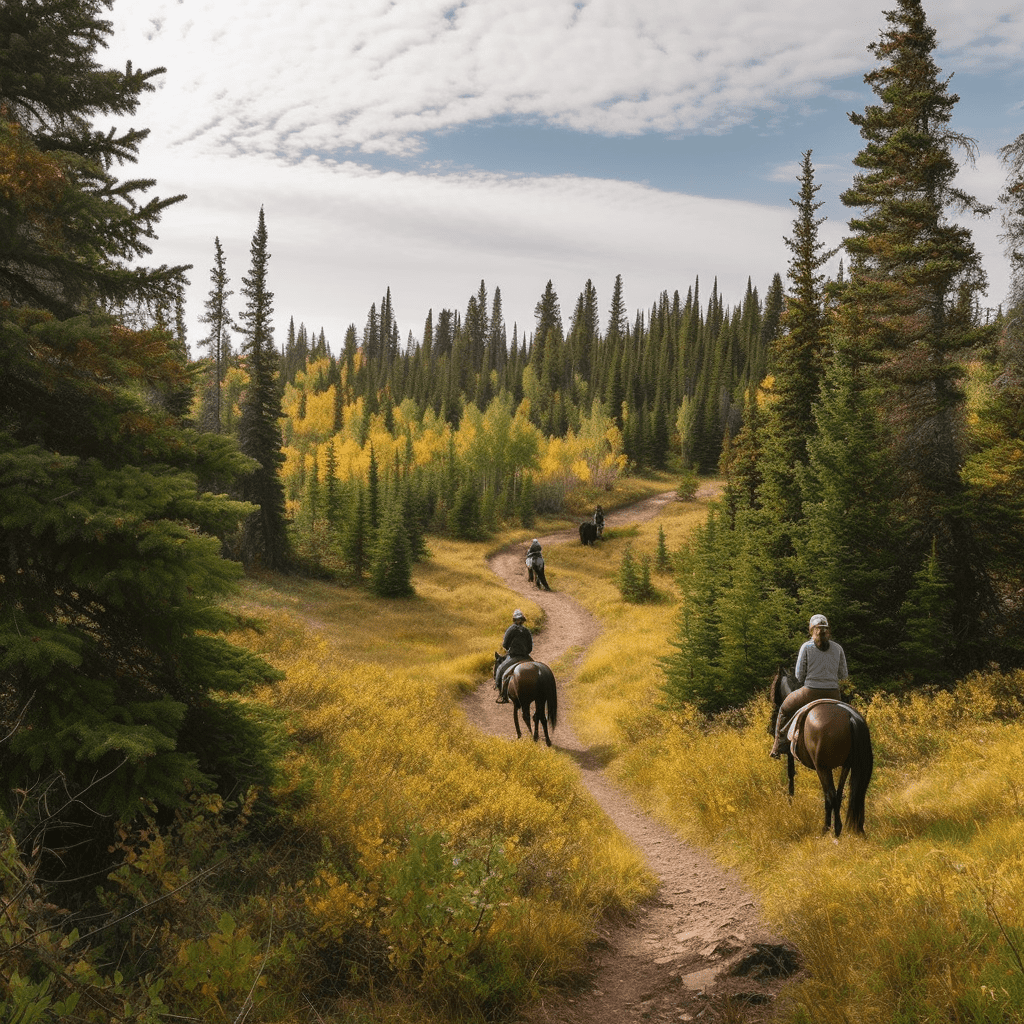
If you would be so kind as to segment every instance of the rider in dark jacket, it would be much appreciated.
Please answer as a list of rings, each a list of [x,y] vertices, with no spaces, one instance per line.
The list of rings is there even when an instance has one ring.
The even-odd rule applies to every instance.
[[[538,588],[542,587],[547,590],[551,590],[546,579],[542,549],[539,540],[535,538],[528,549],[526,557],[526,561],[529,571],[529,578],[536,583]]]
[[[525,624],[525,615],[518,607],[513,614],[513,621],[504,634],[502,645],[507,652],[506,656],[495,669],[495,686],[500,689],[500,695],[495,703],[508,703],[507,690],[507,677],[505,673],[514,663],[528,659],[532,651],[532,634]]]

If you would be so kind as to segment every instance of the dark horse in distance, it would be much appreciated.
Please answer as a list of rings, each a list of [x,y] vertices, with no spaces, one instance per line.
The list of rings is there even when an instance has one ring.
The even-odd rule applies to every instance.
[[[581,544],[585,546],[594,546],[598,537],[598,528],[593,522],[587,521],[580,524],[579,529],[579,533]]]
[[[533,740],[539,741],[539,726],[543,726],[546,745],[551,746],[548,728],[549,721],[553,730],[557,724],[557,693],[555,679],[549,666],[540,662],[528,660],[516,663],[506,671],[509,681],[507,694],[513,705],[514,723],[518,739],[522,736],[519,721],[520,710],[528,735],[530,731],[530,705],[534,705],[533,718]],[[498,664],[503,660],[503,655],[495,652],[495,682]]]
[[[840,811],[844,788],[849,777],[850,791],[845,824],[859,834],[864,833],[865,797],[873,768],[873,754],[867,722],[855,709],[844,703],[832,700],[820,700],[800,709],[793,719],[797,731],[787,755],[790,798],[794,794],[795,756],[804,765],[817,773],[824,794],[825,806],[824,834],[834,827],[835,837],[839,837],[842,830]],[[791,669],[781,666],[771,681],[771,696],[773,711],[769,731],[773,736],[780,707],[785,697],[799,687]],[[836,768],[842,769],[837,787],[833,773]]]

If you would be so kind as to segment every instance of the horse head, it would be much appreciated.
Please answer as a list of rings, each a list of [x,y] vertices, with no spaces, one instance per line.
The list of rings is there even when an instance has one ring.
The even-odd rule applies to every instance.
[[[767,731],[774,736],[779,710],[784,699],[798,688],[794,669],[781,662],[771,680],[769,697],[772,705],[772,715]]]

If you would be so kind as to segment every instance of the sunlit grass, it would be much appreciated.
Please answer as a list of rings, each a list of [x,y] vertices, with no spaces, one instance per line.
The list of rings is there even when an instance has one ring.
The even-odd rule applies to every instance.
[[[637,851],[616,831],[583,788],[571,757],[538,744],[483,737],[465,723],[456,698],[485,679],[511,612],[510,594],[485,565],[488,553],[518,534],[483,545],[431,539],[431,558],[414,568],[415,597],[387,602],[328,583],[276,576],[247,581],[235,608],[253,626],[235,638],[285,671],[285,679],[258,696],[286,715],[294,744],[282,795],[295,804],[293,827],[322,849],[320,881],[307,894],[307,908],[326,952],[353,930],[371,925],[385,937],[395,933],[392,967],[426,996],[425,1008],[443,1000],[452,1019],[470,1019],[481,1010],[473,1000],[523,997],[582,969],[597,920],[628,911],[652,892],[653,880]],[[490,912],[494,919],[474,940],[474,972],[464,977],[446,958],[431,966],[449,941],[465,940],[457,914],[410,936],[397,894],[387,888],[413,870],[424,872],[422,886],[439,886],[432,905],[462,907],[456,862],[494,858],[511,866],[511,876],[495,875],[489,885],[508,887]],[[441,837],[453,881],[418,863],[419,834]],[[514,599],[541,629],[544,617],[536,603]],[[361,1006],[368,1019],[391,1019],[391,1008]]]
[[[593,549],[576,544],[550,546],[548,573],[606,627],[567,686],[572,696],[573,726],[588,746],[601,752],[609,772],[678,833],[744,874],[772,925],[801,949],[808,971],[777,1008],[780,1022],[1024,1021],[1024,791],[1020,778],[1024,674],[979,673],[956,694],[877,699],[866,708],[877,765],[867,800],[867,836],[822,837],[822,793],[814,774],[799,768],[794,799],[787,799],[785,767],[767,758],[768,701],[762,697],[718,724],[664,703],[659,662],[676,627],[672,575],[653,574],[664,600],[642,607],[624,603],[613,581],[626,544],[654,559],[660,528],[671,552],[705,516],[706,504],[673,502],[651,523],[617,527],[611,513],[605,539]],[[509,615],[510,595],[486,568],[486,556],[525,531],[477,545],[431,541],[433,559],[415,568],[415,599],[379,603],[358,592],[286,578],[248,584],[240,609],[265,625],[249,640],[289,675],[264,698],[289,712],[298,745],[291,769],[309,797],[299,812],[302,827],[321,838],[338,863],[387,876],[414,827],[444,834],[455,849],[478,850],[497,840],[516,870],[507,926],[512,939],[539,961],[539,981],[553,982],[581,967],[595,918],[634,906],[650,889],[650,879],[639,859],[582,791],[572,761],[556,750],[479,736],[464,723],[454,699],[484,676]],[[322,894],[325,923],[359,911],[360,896],[339,879]],[[367,1019],[428,1019],[429,1011],[360,1006]],[[544,623],[539,607],[524,601],[532,625]],[[550,520],[529,535],[566,527]]]
[[[762,697],[718,726],[662,702],[659,662],[675,629],[671,579],[655,573],[655,585],[668,596],[664,604],[626,605],[613,582],[625,543],[654,560],[660,526],[672,552],[704,516],[704,506],[671,503],[657,521],[616,531],[613,525],[596,549],[569,546],[556,552],[559,588],[569,591],[605,624],[605,633],[591,649],[573,684],[574,727],[588,743],[600,746],[611,773],[682,837],[706,848],[747,877],[771,923],[802,950],[808,979],[790,989],[779,1009],[779,1021],[836,1022],[1024,1021],[1024,789],[1019,770],[1024,731],[1020,721],[1024,674],[976,673],[956,693],[920,694],[905,700],[877,697],[868,708],[876,766],[867,802],[867,836],[823,837],[823,798],[816,776],[799,766],[793,801],[786,796],[785,767],[767,759],[769,703]]]

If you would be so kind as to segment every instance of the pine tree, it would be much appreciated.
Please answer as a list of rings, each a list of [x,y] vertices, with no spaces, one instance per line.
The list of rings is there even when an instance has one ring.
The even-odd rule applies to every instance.
[[[0,580],[0,776],[7,791],[42,792],[57,778],[73,800],[64,807],[65,823],[96,813],[131,820],[148,801],[171,807],[186,801],[186,787],[228,790],[269,783],[272,775],[266,737],[231,695],[276,676],[269,666],[225,642],[220,634],[238,625],[219,605],[235,584],[239,568],[220,557],[220,537],[235,529],[250,507],[200,489],[211,478],[231,483],[252,466],[230,439],[194,433],[184,422],[182,400],[188,393],[182,329],[174,333],[182,268],[147,268],[136,264],[167,202],[139,198],[151,182],[117,182],[108,170],[116,161],[133,161],[145,131],[94,129],[90,119],[132,114],[153,73],[104,71],[93,59],[111,27],[96,17],[100,2],[13,1],[0,7],[0,221],[0,526],[6,561]],[[159,326],[139,331],[96,309],[99,304],[128,309],[149,307]],[[93,817],[89,836],[107,848],[104,822]]]
[[[256,229],[250,247],[251,261],[250,274],[242,279],[242,291],[246,304],[240,317],[244,338],[243,348],[249,380],[242,402],[239,436],[240,449],[256,461],[258,467],[242,482],[241,497],[259,507],[247,520],[239,540],[239,554],[244,564],[283,569],[289,561],[284,490],[278,470],[284,461],[280,423],[283,414],[278,386],[278,355],[273,343],[273,293],[268,290],[268,263],[270,258],[264,212],[261,206]]]
[[[1003,208],[1003,238],[1012,272],[1009,310],[1000,320],[1001,335],[990,355],[983,400],[979,404],[972,432],[972,451],[965,465],[969,519],[974,525],[982,550],[981,557],[998,598],[990,613],[993,659],[1004,665],[1024,665],[1024,531],[1019,527],[1024,520],[1024,134],[1000,151],[1008,173],[1006,186],[999,198]]]
[[[819,228],[824,219],[814,216],[823,203],[814,200],[820,187],[815,184],[809,150],[802,159],[799,199],[791,201],[797,210],[792,237],[784,239],[791,253],[788,275],[790,286],[779,330],[768,355],[772,381],[761,438],[762,450],[757,470],[760,480],[754,504],[764,512],[759,518],[764,557],[780,566],[774,582],[793,592],[792,561],[795,551],[794,534],[801,519],[800,469],[807,464],[807,441],[814,433],[813,405],[817,398],[825,365],[825,276],[819,271],[838,250],[826,250],[819,238]]]
[[[0,189],[0,212],[6,228],[0,233],[0,299],[31,304],[65,317],[95,304],[119,307],[127,303],[171,304],[187,266],[150,268],[137,264],[152,252],[148,243],[164,210],[185,196],[146,199],[144,195],[155,183],[147,178],[119,181],[110,169],[116,164],[134,163],[148,130],[107,128],[108,122],[136,114],[142,94],[155,90],[153,79],[165,70],[135,71],[130,62],[122,73],[99,65],[95,54],[111,33],[111,23],[98,17],[100,7],[110,7],[113,0],[9,0],[0,6],[0,166],[21,166],[30,189]],[[97,118],[105,125],[100,131],[92,126]]]
[[[370,544],[364,486],[356,484],[352,491],[349,505],[342,533],[342,560],[358,582],[362,578],[369,560],[369,552]]]
[[[231,481],[250,466],[229,439],[187,430],[168,413],[157,395],[181,380],[183,370],[163,331],[132,332],[100,315],[59,321],[37,310],[8,310],[0,318],[0,523],[7,567],[0,579],[0,700],[9,741],[0,750],[0,769],[5,787],[24,789],[59,772],[72,792],[88,792],[85,804],[101,812],[133,817],[143,798],[171,806],[185,800],[185,779],[198,786],[264,783],[270,778],[264,740],[226,693],[273,677],[271,669],[216,637],[234,622],[217,604],[233,587],[238,569],[220,557],[216,536],[235,527],[249,507],[197,489],[199,474]]]
[[[372,592],[380,597],[402,597],[414,594],[412,579],[412,550],[408,530],[405,523],[403,502],[399,499],[390,502],[383,516],[381,526],[374,548],[369,577],[369,585]]]
[[[880,414],[877,384],[864,368],[840,356],[828,367],[815,413],[817,429],[808,444],[808,467],[801,477],[803,518],[797,546],[796,571],[803,606],[824,609],[837,635],[841,636],[853,672],[867,690],[871,680],[898,676],[901,670],[899,608],[902,602],[907,560],[904,554],[906,530],[900,518],[897,485],[889,458],[888,428]]]
[[[230,334],[233,321],[227,306],[227,298],[234,293],[227,287],[229,279],[227,274],[225,257],[219,237],[215,237],[215,257],[210,279],[213,285],[205,303],[205,312],[199,318],[200,322],[209,325],[209,333],[198,344],[208,348],[212,364],[210,378],[203,396],[204,412],[202,418],[203,427],[219,433],[221,429],[221,388],[230,353]]]
[[[879,64],[864,77],[881,102],[849,116],[866,142],[854,162],[861,170],[841,200],[862,213],[850,220],[851,235],[844,242],[851,259],[850,276],[839,307],[840,337],[850,359],[876,364],[882,403],[891,431],[890,465],[901,481],[903,513],[912,528],[908,558],[920,565],[934,538],[957,599],[948,626],[959,639],[962,656],[971,660],[983,611],[993,604],[973,528],[963,514],[963,371],[958,354],[986,340],[992,331],[978,324],[975,298],[985,286],[984,272],[969,229],[949,216],[950,209],[983,215],[989,209],[955,186],[957,149],[973,158],[974,142],[949,127],[957,96],[950,92],[931,56],[937,42],[919,0],[901,0],[896,10],[886,13],[888,27],[870,47]]]

